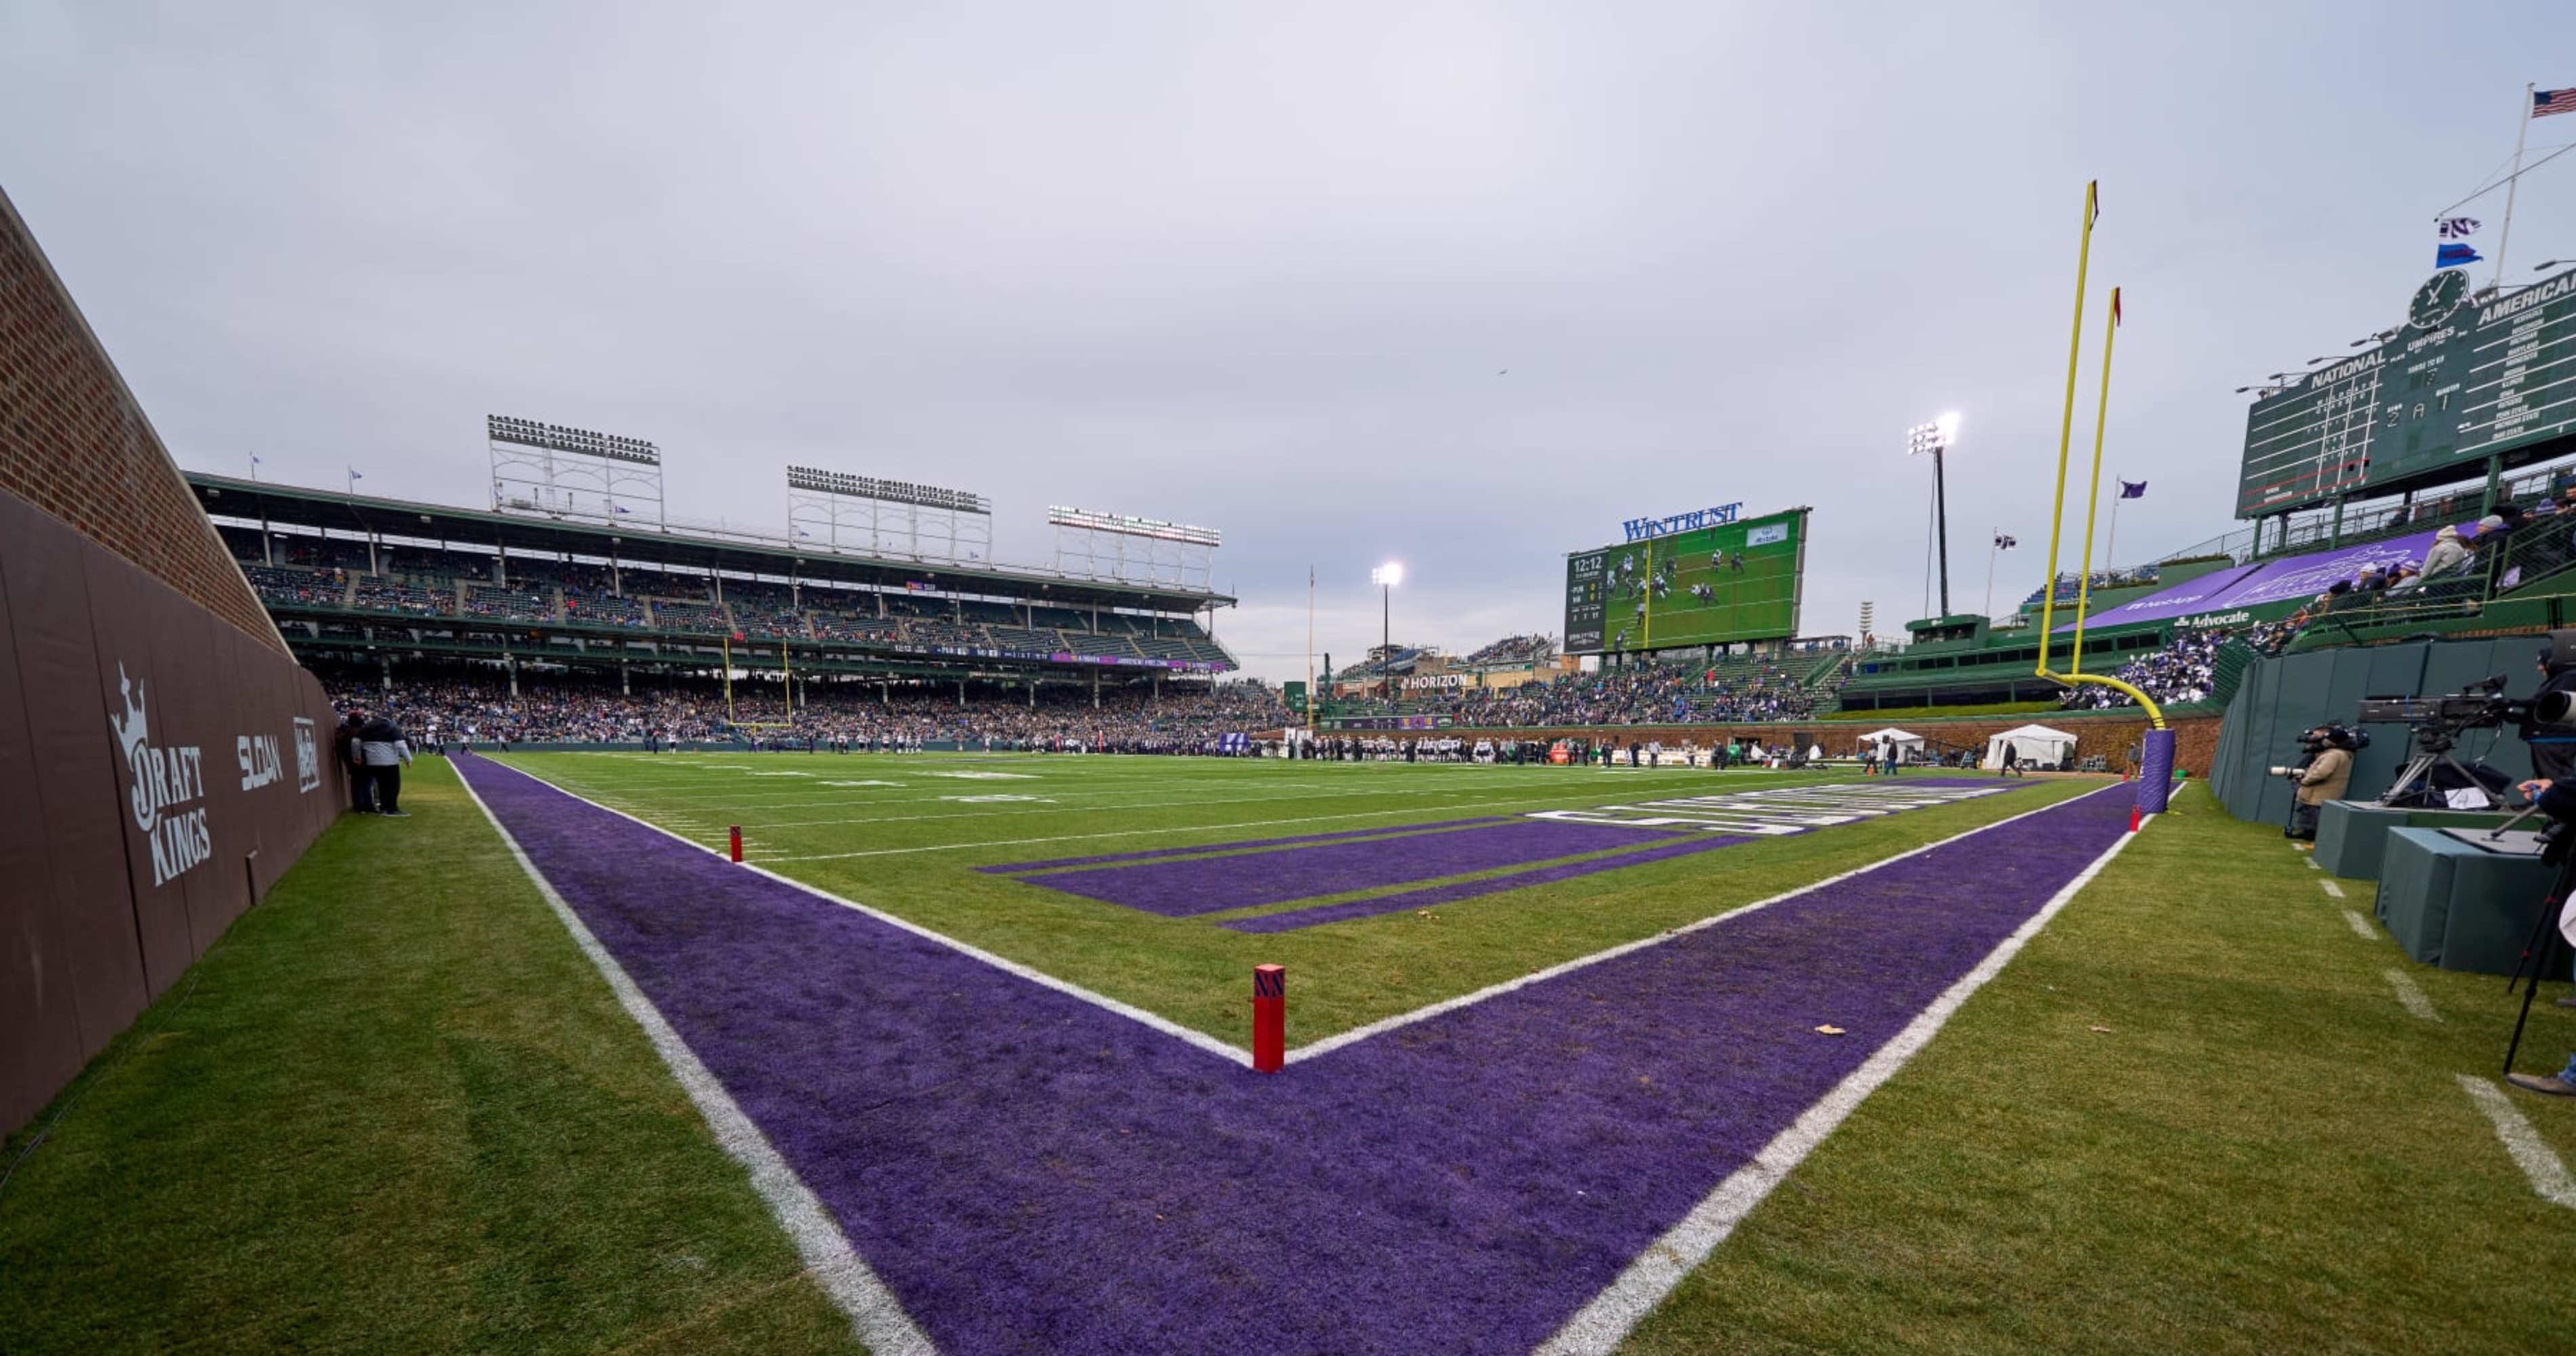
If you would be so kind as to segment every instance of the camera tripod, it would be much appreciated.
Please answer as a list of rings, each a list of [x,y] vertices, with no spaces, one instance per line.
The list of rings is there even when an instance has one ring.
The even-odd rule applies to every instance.
[[[2552,963],[2563,959],[2566,943],[2557,926],[2561,911],[2576,880],[2576,851],[2566,851],[2561,855],[2552,883],[2507,987],[2509,995],[2516,984],[2524,984],[2523,999],[2504,1060],[2503,1071],[2510,1074],[2537,990],[2543,977],[2551,973]]]
[[[2436,726],[2419,726],[2414,730],[2418,751],[2379,800],[2382,806],[2416,805],[2439,809],[2444,803],[2444,793],[2431,780],[2436,767],[2447,767],[2460,777],[2464,786],[2484,790],[2486,783],[2450,753],[2457,743],[2455,732]]]

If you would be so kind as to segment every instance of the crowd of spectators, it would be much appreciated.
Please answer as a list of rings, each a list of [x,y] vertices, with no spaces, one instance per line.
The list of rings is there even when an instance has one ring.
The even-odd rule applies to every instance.
[[[1554,639],[1544,634],[1509,636],[1490,643],[1470,653],[1461,663],[1471,668],[1494,665],[1544,662],[1555,657],[1557,649]]]
[[[802,746],[807,740],[878,749],[949,740],[971,747],[1169,752],[1196,751],[1228,733],[1252,734],[1281,728],[1292,720],[1276,691],[1252,681],[1168,688],[1158,696],[1149,683],[1102,691],[1097,708],[1087,685],[1041,690],[1033,706],[1026,691],[969,686],[962,701],[955,685],[891,687],[855,682],[800,682],[792,711],[777,681],[737,681],[729,698],[720,683],[689,679],[623,693],[614,682],[523,675],[514,694],[506,677],[477,670],[458,670],[384,686],[380,679],[350,674],[330,685],[336,704],[389,716],[419,744],[667,741]]]
[[[1638,663],[1598,671],[1566,673],[1549,682],[1534,682],[1497,690],[1462,688],[1406,701],[1407,710],[1432,710],[1451,715],[1459,725],[1480,728],[1533,728],[1557,726],[1627,726],[1749,722],[1806,717],[1832,705],[1834,687],[1808,687],[1791,670],[1768,664],[1705,667],[1694,663]]]
[[[2297,633],[2303,623],[2295,619],[2223,628],[2178,629],[2166,646],[2127,661],[2113,676],[2147,694],[2160,705],[2184,705],[2211,700],[2217,681],[2221,651],[2233,643],[2257,655],[2277,654]],[[2061,700],[2061,709],[2109,709],[2136,704],[2126,692],[2087,683],[2072,689]]]

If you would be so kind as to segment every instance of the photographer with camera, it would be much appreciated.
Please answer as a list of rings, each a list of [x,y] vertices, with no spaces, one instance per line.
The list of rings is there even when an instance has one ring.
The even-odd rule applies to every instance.
[[[2345,726],[2329,725],[2312,728],[2300,737],[2305,758],[2295,767],[2274,767],[2272,773],[2297,781],[2293,818],[2283,835],[2297,841],[2314,841],[2323,804],[2345,796],[2352,774],[2352,752],[2360,745],[2356,733]]]
[[[2576,841],[2568,826],[2576,823],[2576,725],[2568,722],[2576,713],[2576,630],[2551,631],[2549,644],[2538,656],[2543,681],[2533,700],[2520,712],[2519,733],[2528,746],[2536,775],[2517,787],[2533,807],[2552,821],[2543,834],[2543,860],[2562,869],[2549,903],[2562,906],[2553,922],[2561,935],[2576,947],[2576,908],[2565,907],[2566,860]],[[2528,1091],[2554,1096],[2576,1097],[2576,1054],[2571,1054],[2568,1065],[2556,1075],[2507,1074],[2508,1083]],[[2576,997],[2556,1000],[2561,1007],[2576,1007]]]

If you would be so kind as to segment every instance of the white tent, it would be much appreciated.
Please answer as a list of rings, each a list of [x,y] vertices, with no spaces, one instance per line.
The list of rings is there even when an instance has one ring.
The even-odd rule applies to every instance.
[[[1855,750],[1864,755],[1877,753],[1884,743],[1894,743],[1901,757],[1920,757],[1926,742],[1923,737],[1897,728],[1890,727],[1859,736]]]
[[[2077,741],[2072,734],[2036,724],[2029,724],[1991,736],[1981,766],[1990,769],[2001,768],[2005,746],[2009,744],[2015,749],[2019,764],[2027,766],[2035,763],[2047,767],[2056,767],[2074,748]]]

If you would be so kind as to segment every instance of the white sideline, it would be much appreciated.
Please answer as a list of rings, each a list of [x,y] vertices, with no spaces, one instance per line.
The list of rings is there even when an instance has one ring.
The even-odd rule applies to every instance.
[[[2321,878],[2318,883],[2327,895],[2333,898],[2340,899],[2346,897],[2337,882],[2329,878]]]
[[[2346,908],[2342,913],[2352,931],[2360,938],[2366,941],[2378,941],[2378,934],[2370,922],[2356,911]]]
[[[2504,1147],[2541,1197],[2559,1206],[2576,1209],[2576,1180],[2503,1091],[2485,1079],[2461,1073],[2456,1080],[2494,1125]]]
[[[1714,1190],[1681,1221],[1645,1249],[1612,1284],[1570,1318],[1533,1356],[1608,1356],[1684,1277],[1704,1262],[1731,1233],[1857,1107],[1923,1049],[1971,995],[1989,981],[2138,835],[2125,832],[1969,973],[1954,984],[1901,1031]]]
[[[2401,1004],[2413,1017],[2429,1022],[2441,1022],[2441,1017],[2423,990],[2403,971],[2393,967],[2385,970],[2384,975],[2394,989]]]
[[[588,959],[592,962],[705,1119],[720,1146],[749,1172],[751,1181],[793,1243],[802,1262],[828,1297],[850,1317],[855,1335],[875,1356],[936,1356],[936,1347],[905,1312],[899,1300],[850,1246],[848,1238],[810,1190],[551,885],[516,840],[460,772],[458,780]]]

